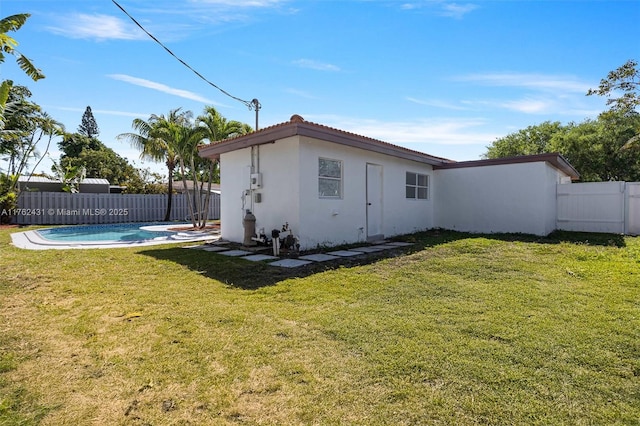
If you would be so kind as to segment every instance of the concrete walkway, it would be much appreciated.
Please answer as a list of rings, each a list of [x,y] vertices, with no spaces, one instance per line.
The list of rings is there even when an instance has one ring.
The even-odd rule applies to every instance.
[[[346,250],[337,250],[326,253],[311,254],[299,256],[297,259],[289,258],[281,259],[275,256],[259,253],[253,251],[240,249],[233,249],[220,245],[210,244],[190,245],[182,248],[215,252],[222,255],[240,258],[249,261],[268,261],[267,265],[288,268],[293,268],[298,267],[316,262],[324,262],[347,257],[360,256],[372,253],[384,251],[412,245],[411,243],[401,242],[380,242],[379,244],[368,246],[357,247]]]

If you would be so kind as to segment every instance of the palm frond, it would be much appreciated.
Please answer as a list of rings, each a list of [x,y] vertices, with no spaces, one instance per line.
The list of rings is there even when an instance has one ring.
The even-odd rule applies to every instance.
[[[23,14],[17,14],[6,17],[0,20],[0,33],[6,33],[10,31],[16,31],[22,27],[27,20],[31,16],[28,12]]]
[[[45,78],[45,76],[40,69],[37,68],[28,58],[23,55],[18,53],[16,60],[20,68],[34,81]]]

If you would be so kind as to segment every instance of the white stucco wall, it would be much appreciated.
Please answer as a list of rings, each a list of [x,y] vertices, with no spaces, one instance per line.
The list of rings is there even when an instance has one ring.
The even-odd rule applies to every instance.
[[[427,200],[405,199],[405,180],[407,171],[429,175],[433,186],[433,171],[430,165],[402,159],[346,146],[302,137],[300,147],[301,187],[307,189],[300,194],[300,223],[303,230],[300,234],[301,241],[305,247],[313,247],[317,245],[333,245],[367,240],[367,230],[366,169],[368,163],[382,166],[382,194],[383,198],[382,217],[382,232],[385,237],[413,232],[433,227],[433,201],[431,197]],[[343,161],[343,193],[341,199],[324,199],[318,197],[318,161],[320,157]]]
[[[547,235],[555,229],[556,207],[556,185],[564,174],[544,162],[524,163],[463,168],[441,169],[435,171],[436,186],[434,191],[435,211],[435,227],[468,232],[487,233],[528,233],[538,235]]]
[[[262,188],[252,191],[243,199],[243,193],[250,189],[251,147],[222,154],[220,160],[221,196],[221,234],[224,239],[242,243],[244,235],[243,220],[246,210],[251,210],[256,217],[256,230],[263,228],[269,237],[273,228],[280,228],[286,221],[294,230],[299,227],[298,219],[299,213],[297,198],[300,191],[299,180],[298,144],[297,137],[280,140],[277,144],[268,144],[257,147],[258,160],[253,163],[262,176]],[[262,201],[258,203],[254,201],[256,193],[261,194]]]
[[[383,189],[382,232],[386,237],[433,228],[433,200],[432,193],[435,180],[431,166],[311,138],[296,136],[259,146],[259,168],[262,175],[262,188],[252,193],[261,193],[262,203],[251,203],[248,196],[243,210],[241,195],[248,187],[251,152],[249,148],[222,154],[220,160],[221,188],[221,230],[223,239],[241,242],[244,234],[242,223],[245,209],[251,209],[256,217],[256,229],[263,228],[269,237],[272,229],[280,228],[286,221],[299,238],[303,249],[313,248],[319,245],[335,245],[366,240],[366,163],[382,165],[383,171]],[[342,161],[343,166],[342,199],[327,199],[318,197],[318,161],[320,157]],[[430,195],[428,200],[405,199],[405,175],[407,171],[430,175]]]

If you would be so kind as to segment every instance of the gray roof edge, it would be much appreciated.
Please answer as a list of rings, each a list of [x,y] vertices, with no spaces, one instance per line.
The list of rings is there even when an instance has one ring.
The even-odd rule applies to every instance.
[[[261,144],[273,143],[278,140],[297,135],[349,146],[365,150],[432,165],[439,165],[452,161],[378,140],[310,122],[303,121],[301,122],[287,122],[250,134],[242,136],[215,144],[206,145],[200,148],[199,155],[208,158],[218,158],[221,154]]]
[[[479,167],[497,165],[517,164],[539,162],[546,162],[568,175],[574,180],[579,179],[580,175],[578,171],[570,164],[566,158],[559,153],[545,153],[540,154],[489,159],[444,163],[440,165],[434,166],[434,169],[451,169],[460,168]]]

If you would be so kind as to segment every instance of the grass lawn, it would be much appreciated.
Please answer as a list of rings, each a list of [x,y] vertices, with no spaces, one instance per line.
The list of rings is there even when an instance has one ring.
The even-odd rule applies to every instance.
[[[308,269],[287,270],[173,245],[109,250],[25,251],[9,246],[11,228],[0,230],[0,425],[207,425],[261,424],[266,425],[431,425],[640,425],[640,238],[600,235],[558,234],[545,239],[523,236],[474,236],[444,231],[407,236],[415,245],[385,258],[377,256],[336,266],[317,264]]]

